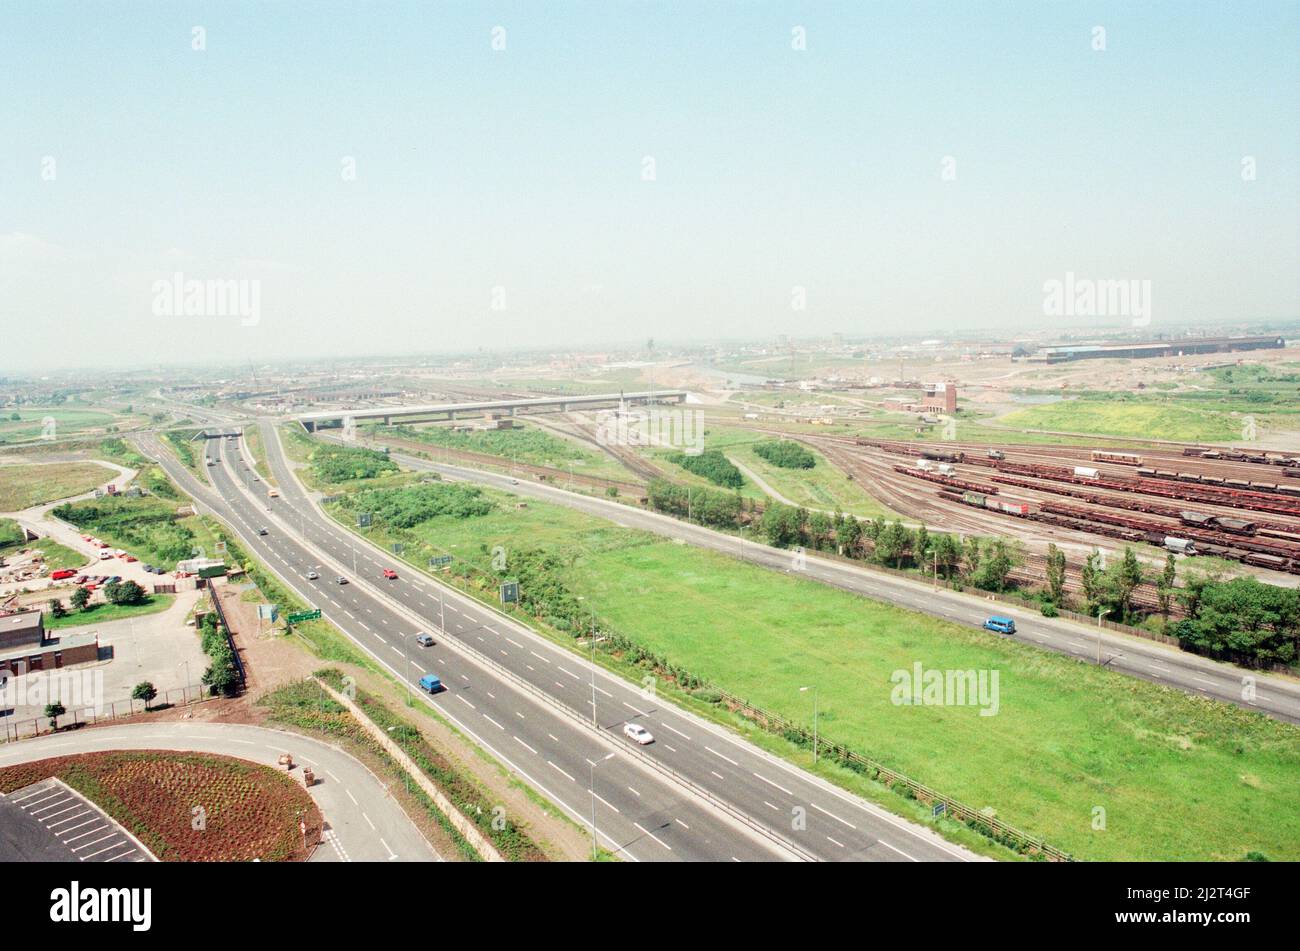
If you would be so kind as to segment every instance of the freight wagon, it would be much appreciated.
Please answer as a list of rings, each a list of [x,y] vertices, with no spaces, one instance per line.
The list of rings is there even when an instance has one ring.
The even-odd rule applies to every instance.
[[[1143,462],[1142,457],[1136,454],[1095,450],[1091,454],[1091,460],[1095,462],[1101,462],[1124,465],[1141,466]]]

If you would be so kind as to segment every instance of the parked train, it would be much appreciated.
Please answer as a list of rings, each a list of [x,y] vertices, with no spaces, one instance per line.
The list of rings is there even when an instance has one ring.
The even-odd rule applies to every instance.
[[[1143,465],[1143,456],[1129,453],[1094,450],[1091,454],[1091,461],[1123,465],[1139,466]]]

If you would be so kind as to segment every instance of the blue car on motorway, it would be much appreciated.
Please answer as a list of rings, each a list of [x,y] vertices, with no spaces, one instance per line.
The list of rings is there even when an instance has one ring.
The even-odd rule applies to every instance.
[[[1013,635],[1017,632],[1014,620],[1008,617],[994,616],[989,618],[984,622],[983,627],[989,630],[1008,635]]]
[[[426,674],[420,679],[419,684],[420,688],[431,694],[436,693],[443,689],[442,683],[436,675],[430,674]]]

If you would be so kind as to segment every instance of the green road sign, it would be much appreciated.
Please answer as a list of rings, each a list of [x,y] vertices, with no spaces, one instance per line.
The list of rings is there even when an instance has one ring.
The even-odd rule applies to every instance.
[[[291,613],[286,616],[286,620],[290,623],[295,623],[318,619],[322,616],[320,608],[308,611]]]

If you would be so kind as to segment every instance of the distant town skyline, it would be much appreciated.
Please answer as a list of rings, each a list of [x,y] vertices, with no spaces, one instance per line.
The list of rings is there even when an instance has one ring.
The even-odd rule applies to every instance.
[[[43,368],[165,365],[526,349],[617,348],[647,337],[670,341],[915,333],[952,337],[982,329],[1108,333],[1126,325],[1152,337],[1203,324],[1257,324],[1300,317],[1299,8],[1293,4],[919,4],[726,6],[322,4],[155,3],[156,16],[123,19],[109,6],[6,5],[0,12],[0,58],[6,63],[8,108],[0,116],[0,323],[0,374],[38,376]]]

